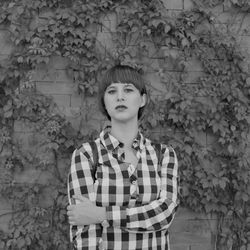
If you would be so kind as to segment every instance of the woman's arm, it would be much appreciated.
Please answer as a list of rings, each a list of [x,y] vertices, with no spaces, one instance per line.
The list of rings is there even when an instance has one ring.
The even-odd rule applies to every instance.
[[[69,219],[69,223],[72,225],[84,226],[86,225],[102,223],[106,218],[106,209],[103,207],[98,207],[88,199],[83,196],[80,196],[74,195],[73,198],[78,201],[77,204],[69,205],[67,208],[68,212],[67,213]]]
[[[173,219],[178,206],[178,163],[176,155],[174,150],[170,147],[165,147],[165,151],[164,151],[161,169],[161,186],[160,197],[146,205],[138,207],[129,208],[125,207],[113,206],[106,207],[106,211],[107,221],[110,226],[118,227],[122,227],[130,231],[134,231],[147,232],[156,231],[166,229],[169,227]]]
[[[91,172],[91,164],[87,157],[83,154],[81,149],[78,149],[73,152],[71,166],[68,178],[68,196],[70,207],[75,205],[83,203],[74,197],[83,196],[89,199],[89,202],[95,202],[95,195],[92,175]],[[77,224],[71,224],[70,229],[70,233],[71,239],[77,247],[86,247],[83,249],[96,249],[93,246],[97,247],[102,233],[101,225],[97,224],[87,225],[90,223],[86,223],[86,226]],[[84,145],[88,152],[91,152],[91,148],[86,144]]]
[[[96,207],[93,203],[86,199],[77,198],[83,202],[73,208],[77,210],[83,215],[79,216],[84,220],[86,224],[99,223],[103,220],[111,226],[122,228],[122,226],[125,230],[132,231],[147,231],[147,232],[163,230],[169,227],[173,219],[178,206],[178,163],[176,155],[173,149],[166,147],[163,157],[161,169],[161,190],[159,199],[153,201],[146,205],[138,207],[131,208],[116,206],[109,206],[105,208]],[[81,225],[80,219],[75,218],[78,225]]]

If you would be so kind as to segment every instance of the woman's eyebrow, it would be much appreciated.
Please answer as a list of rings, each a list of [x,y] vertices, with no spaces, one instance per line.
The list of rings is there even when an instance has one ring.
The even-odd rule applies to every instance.
[[[110,85],[105,89],[115,88],[115,86],[114,85]]]
[[[125,86],[135,87],[134,84],[130,83],[125,83]]]

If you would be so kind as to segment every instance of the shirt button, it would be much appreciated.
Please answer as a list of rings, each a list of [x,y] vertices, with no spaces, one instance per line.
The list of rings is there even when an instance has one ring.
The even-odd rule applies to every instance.
[[[106,220],[105,220],[101,223],[103,227],[108,227],[109,225],[108,221]]]

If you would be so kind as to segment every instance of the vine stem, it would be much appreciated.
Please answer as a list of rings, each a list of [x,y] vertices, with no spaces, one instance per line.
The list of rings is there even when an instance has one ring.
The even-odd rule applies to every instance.
[[[55,169],[56,175],[60,181],[60,182],[64,183],[64,180],[61,176],[58,165],[58,157],[57,153],[55,149],[52,149],[53,151],[54,156],[55,160]]]
[[[26,209],[21,209],[23,210],[12,211],[1,214],[0,213],[0,217],[4,217],[4,216],[16,214],[22,212],[29,211]]]

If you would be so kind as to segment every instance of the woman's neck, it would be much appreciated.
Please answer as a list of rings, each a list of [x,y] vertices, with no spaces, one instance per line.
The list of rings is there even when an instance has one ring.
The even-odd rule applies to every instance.
[[[124,143],[125,148],[130,148],[132,145],[133,141],[135,138],[138,132],[138,121],[132,123],[126,124],[128,123],[120,123],[112,122],[111,125],[111,131],[110,133],[117,139],[121,142]]]

